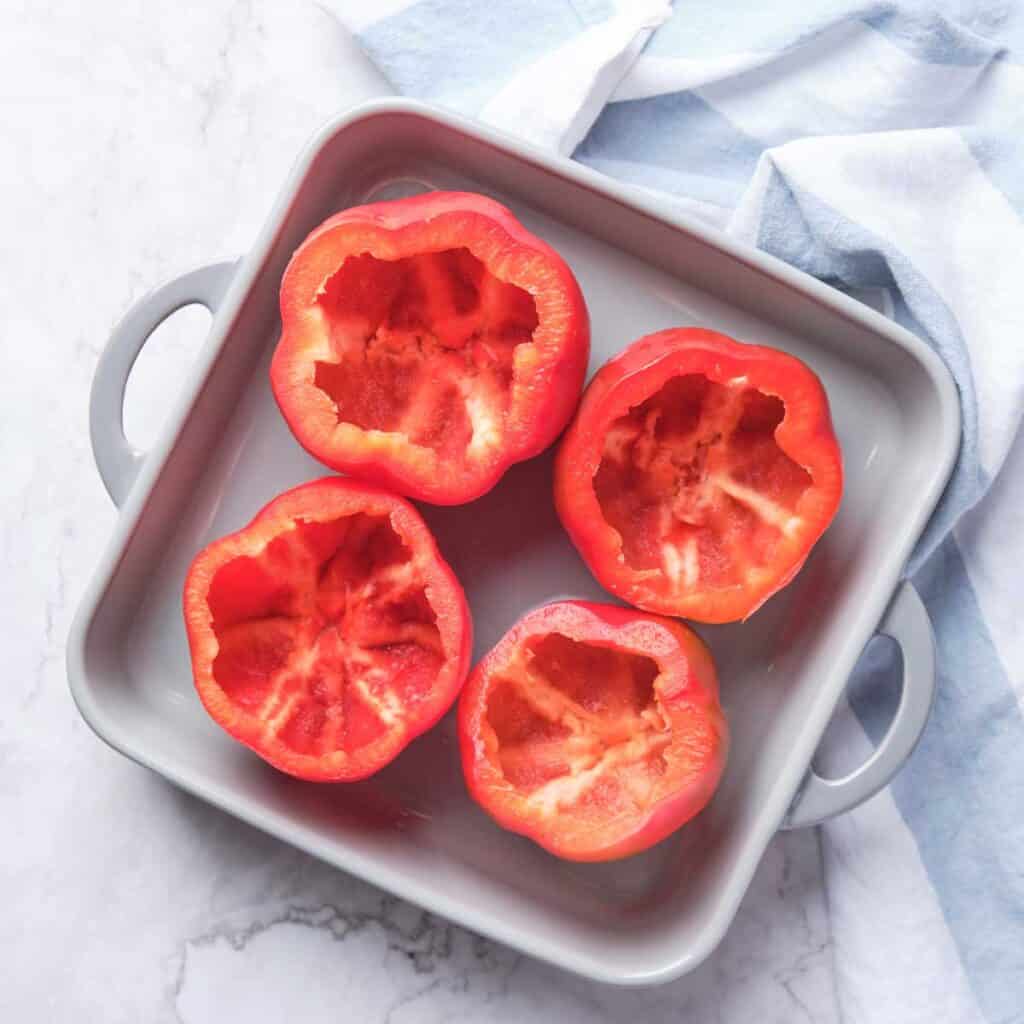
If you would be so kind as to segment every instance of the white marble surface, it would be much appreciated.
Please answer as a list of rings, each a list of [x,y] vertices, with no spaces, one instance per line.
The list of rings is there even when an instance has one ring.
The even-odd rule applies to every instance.
[[[339,26],[318,4],[213,1],[201,5],[8,3],[0,7],[0,175],[3,181],[0,307],[3,311],[0,465],[4,685],[0,689],[0,959],[0,1020],[137,1022],[310,1021],[408,1022],[557,1020],[565,1021],[829,1022],[836,1019],[829,931],[817,837],[811,832],[782,836],[772,845],[724,945],[696,974],[656,990],[622,991],[584,982],[484,941],[301,855],[189,797],[106,748],[80,720],[65,685],[64,646],[74,609],[115,517],[92,464],[86,428],[88,387],[99,351],[118,316],[149,287],[192,265],[245,251],[301,144],[328,114],[384,88]],[[204,317],[190,310],[162,328],[130,383],[128,433],[142,446],[154,436],[176,380],[198,345]]]

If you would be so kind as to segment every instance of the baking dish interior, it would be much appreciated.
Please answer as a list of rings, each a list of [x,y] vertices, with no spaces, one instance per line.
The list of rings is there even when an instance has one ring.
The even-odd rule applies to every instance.
[[[83,671],[76,695],[94,727],[119,749],[254,824],[465,924],[581,972],[620,982],[664,980],[701,960],[720,937],[800,780],[857,655],[870,635],[948,471],[952,425],[941,378],[928,358],[847,311],[709,242],[700,231],[683,231],[422,112],[387,108],[327,130],[243,267],[232,298],[215,323],[210,343],[218,353],[207,374],[192,387],[154,460],[149,490],[116,538],[107,576],[84,630]],[[465,188],[493,194],[563,254],[578,275],[590,309],[593,337],[592,370],[634,338],[662,327],[694,323],[795,353],[816,369],[828,391],[845,460],[846,488],[839,516],[793,585],[744,624],[700,629],[715,653],[734,742],[723,784],[707,810],[681,832],[647,853],[618,863],[586,866],[561,862],[493,825],[464,793],[451,715],[374,778],[355,785],[311,785],[280,776],[209,723],[194,693],[180,608],[180,589],[189,560],[208,540],[242,526],[274,493],[327,472],[300,450],[275,408],[266,371],[279,330],[276,290],[287,259],[306,233],[327,215],[351,204],[427,188]],[[549,454],[512,469],[493,492],[467,507],[423,509],[467,591],[474,613],[478,657],[529,607],[567,595],[609,600],[589,575],[557,523],[550,497],[551,459]]]

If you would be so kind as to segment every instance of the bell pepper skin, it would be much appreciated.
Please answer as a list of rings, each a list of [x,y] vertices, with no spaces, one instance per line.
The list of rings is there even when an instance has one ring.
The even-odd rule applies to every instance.
[[[843,483],[842,461],[825,392],[817,376],[798,358],[771,348],[741,343],[716,332],[695,328],[672,328],[642,338],[605,364],[591,382],[556,457],[554,500],[563,525],[597,580],[620,599],[648,611],[712,623],[744,620],[793,579],[839,509]]]
[[[533,457],[551,445],[571,417],[581,393],[589,352],[589,322],[581,291],[568,265],[550,246],[526,230],[502,204],[474,193],[435,192],[348,209],[325,221],[298,247],[283,277],[280,295],[282,330],[269,373],[274,396],[296,439],[323,464],[410,497],[441,505],[463,504],[491,490],[511,464]]]

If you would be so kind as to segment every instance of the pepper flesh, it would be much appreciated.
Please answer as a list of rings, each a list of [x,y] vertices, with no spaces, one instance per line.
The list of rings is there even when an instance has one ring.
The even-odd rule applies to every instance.
[[[742,344],[712,331],[673,328],[641,339],[603,367],[587,390],[578,413],[561,446],[556,462],[555,495],[560,518],[584,559],[603,586],[638,608],[710,622],[744,619],[792,579],[836,513],[842,491],[842,465],[825,394],[816,376],[795,357],[769,348]]]
[[[439,719],[455,698],[468,668],[471,627],[463,593],[419,516],[408,503],[376,488],[337,478],[326,478],[297,488],[275,499],[245,528],[206,547],[192,563],[185,585],[184,606],[197,690],[208,712],[223,728],[281,770],[305,779],[349,781],[371,775]]]
[[[297,439],[320,461],[409,496],[439,504],[461,504],[488,491],[511,464],[536,455],[551,443],[570,417],[580,395],[589,351],[589,329],[583,297],[569,267],[548,245],[525,230],[507,209],[482,195],[438,192],[349,209],[323,223],[297,250],[284,276],[281,291],[282,336],[272,362],[271,381],[276,400]]]
[[[459,729],[464,771],[471,794],[503,827],[527,836],[561,858],[589,861],[610,860],[636,853],[660,841],[703,808],[717,786],[727,754],[727,727],[718,702],[717,679],[709,651],[685,625],[628,609],[577,602],[561,602],[526,614],[473,671],[459,702]]]

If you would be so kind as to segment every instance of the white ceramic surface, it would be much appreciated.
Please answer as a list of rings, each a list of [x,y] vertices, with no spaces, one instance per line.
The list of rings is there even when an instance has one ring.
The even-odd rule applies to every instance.
[[[566,161],[524,152],[517,143],[415,104],[388,100],[334,120],[314,140],[222,301],[223,269],[190,279],[195,298],[218,309],[206,349],[167,429],[143,463],[126,449],[117,424],[123,374],[143,335],[161,315],[189,297],[188,284],[179,281],[128,315],[98,368],[93,397],[93,439],[104,478],[124,512],[72,634],[67,660],[73,691],[86,720],[112,745],[203,797],[318,856],[523,951],[600,980],[634,984],[663,982],[698,965],[721,940],[769,839],[784,817],[852,667],[888,602],[903,562],[949,473],[960,432],[951,380],[932,353],[911,336],[810,279],[695,225],[661,216],[650,203]],[[746,624],[704,630],[718,661],[734,744],[725,779],[708,810],[681,832],[641,857],[601,867],[563,864],[493,825],[466,797],[449,718],[378,775],[356,786],[310,786],[279,776],[211,726],[192,690],[180,611],[181,585],[188,563],[202,544],[241,525],[276,492],[323,472],[293,441],[275,407],[267,381],[267,363],[279,330],[276,311],[279,276],[295,245],[323,218],[341,207],[429,188],[462,188],[494,194],[566,257],[582,284],[593,322],[592,369],[641,333],[690,322],[795,352],[813,365],[828,389],[845,457],[847,488],[838,518],[796,582]],[[474,609],[477,656],[490,647],[527,607],[561,596],[603,597],[557,524],[551,504],[550,453],[510,471],[495,491],[467,507],[424,510]],[[909,713],[897,716],[897,730],[916,720],[895,761],[882,750],[869,772],[840,784],[817,784],[805,821],[829,813],[833,793],[847,807],[882,784],[915,741],[931,698],[930,632],[909,590],[893,621],[919,627],[905,651]]]

